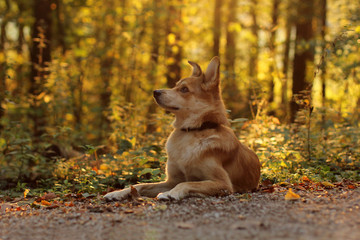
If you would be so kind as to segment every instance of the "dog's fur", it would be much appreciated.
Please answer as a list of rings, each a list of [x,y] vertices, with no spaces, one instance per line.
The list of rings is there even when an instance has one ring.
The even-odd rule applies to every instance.
[[[138,184],[134,186],[140,195],[162,199],[181,199],[188,196],[206,196],[237,192],[243,192],[257,189],[260,175],[260,164],[257,156],[252,150],[241,144],[229,126],[224,105],[221,96],[219,74],[220,60],[214,56],[204,74],[201,69],[196,63],[189,61],[193,68],[192,76],[179,80],[174,88],[154,91],[154,97],[159,106],[175,114],[174,130],[167,140],[166,147],[168,158],[166,171],[168,180],[158,183],[152,183]],[[103,197],[108,200],[121,200],[127,198],[130,193],[130,188],[112,192]]]

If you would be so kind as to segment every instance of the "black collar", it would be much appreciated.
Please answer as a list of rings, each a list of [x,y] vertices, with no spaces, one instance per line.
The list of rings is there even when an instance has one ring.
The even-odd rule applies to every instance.
[[[181,128],[181,131],[187,132],[194,131],[200,131],[208,129],[215,129],[220,125],[217,123],[208,121],[203,123],[202,124],[200,127],[196,128]]]

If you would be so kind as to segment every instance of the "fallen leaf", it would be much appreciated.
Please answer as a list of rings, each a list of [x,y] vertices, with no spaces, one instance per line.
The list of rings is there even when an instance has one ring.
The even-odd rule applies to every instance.
[[[307,190],[303,187],[299,185],[300,186],[296,186],[297,191],[298,190],[302,190],[305,191]]]
[[[326,188],[334,188],[335,186],[335,185],[329,182],[323,181],[325,182],[321,182],[321,186],[322,185]]]
[[[292,187],[291,189],[290,187],[286,195],[285,196],[285,200],[295,200],[300,199],[300,196],[292,191]]]
[[[311,180],[306,176],[304,176],[301,178],[303,182],[311,182]]]
[[[45,209],[53,209],[61,207],[60,206],[56,204],[52,205],[45,207]]]
[[[48,206],[52,205],[51,204],[51,203],[45,200],[42,200],[41,203],[41,205]]]
[[[69,207],[73,207],[74,205],[74,203],[72,202],[68,203],[65,203],[65,206]]]
[[[24,199],[25,199],[27,195],[30,191],[30,189],[25,189],[23,193]]]
[[[355,189],[357,188],[353,185],[348,185],[347,187],[350,189]]]
[[[284,187],[290,185],[290,183],[286,182],[280,182],[279,185]]]

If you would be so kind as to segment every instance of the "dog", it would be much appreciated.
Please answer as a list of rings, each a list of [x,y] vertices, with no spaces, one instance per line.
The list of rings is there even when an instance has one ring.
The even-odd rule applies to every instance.
[[[221,95],[219,74],[220,62],[219,57],[213,57],[204,74],[198,64],[188,61],[193,68],[192,76],[177,81],[175,88],[156,90],[153,93],[156,103],[161,107],[175,115],[174,128],[167,141],[166,146],[168,157],[166,168],[167,179],[163,182],[138,184],[133,186],[141,196],[156,197],[160,200],[179,200],[191,196],[213,196],[257,190],[260,176],[260,163],[256,153],[240,143],[230,127],[225,108]],[[128,199],[131,189],[127,188],[123,190],[108,193],[104,197],[107,201]]]

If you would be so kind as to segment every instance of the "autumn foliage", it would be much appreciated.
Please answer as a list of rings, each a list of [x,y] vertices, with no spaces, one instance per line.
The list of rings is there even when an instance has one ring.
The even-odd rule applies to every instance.
[[[222,93],[229,112],[229,120],[240,140],[255,150],[262,163],[262,181],[269,180],[271,184],[298,183],[297,187],[308,188],[310,182],[326,188],[349,179],[353,181],[360,181],[360,74],[360,4],[356,1],[333,1],[327,0],[311,1],[247,0],[243,1],[147,0],[132,1],[120,0],[57,0],[6,0],[0,2],[0,182],[1,196],[14,194],[39,196],[50,190],[56,194],[100,193],[138,182],[157,181],[164,179],[165,154],[164,145],[171,128],[172,116],[155,106],[151,92],[158,88],[172,87],[179,78],[188,76],[191,72],[186,60],[194,60],[202,65],[218,54],[221,60]],[[54,206],[54,201],[45,198],[33,203],[41,206]],[[349,183],[348,189],[357,186]],[[55,205],[72,204],[59,202]]]

